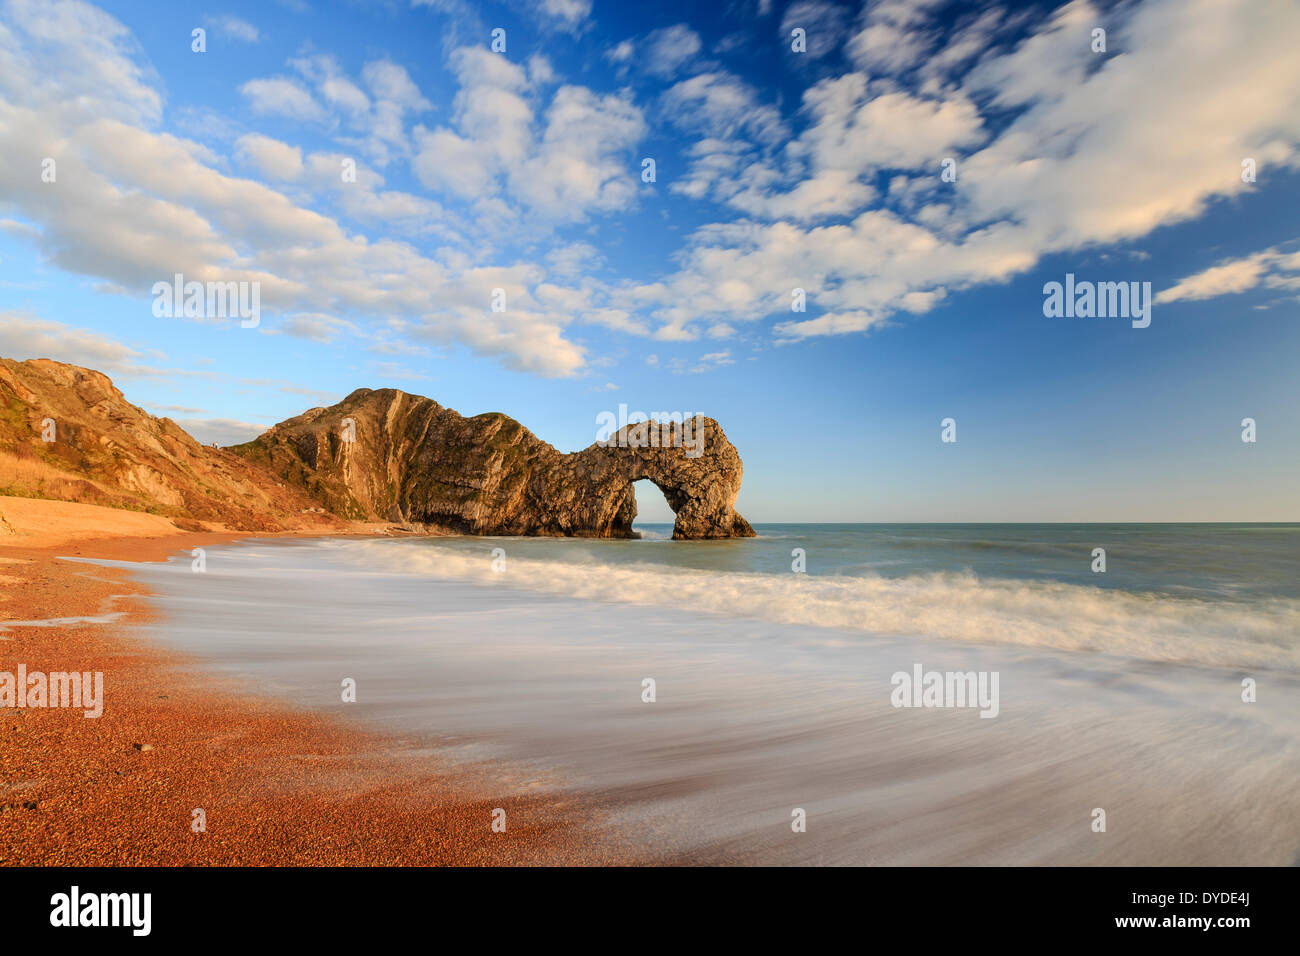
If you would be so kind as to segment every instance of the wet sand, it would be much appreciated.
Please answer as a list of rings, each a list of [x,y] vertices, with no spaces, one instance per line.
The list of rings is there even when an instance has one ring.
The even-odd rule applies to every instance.
[[[180,655],[134,637],[133,628],[156,619],[145,590],[121,570],[59,560],[65,556],[158,562],[179,551],[237,540],[242,534],[182,532],[160,517],[64,503],[0,498],[5,533],[0,539],[0,621],[120,615],[111,622],[9,627],[0,632],[0,671],[102,671],[106,701],[102,717],[87,720],[80,709],[0,708],[0,865],[489,865],[634,862],[635,849],[617,846],[595,817],[613,800],[568,796],[471,798],[461,780],[419,740],[364,732],[340,720],[250,695]],[[506,810],[506,832],[492,832],[493,809]],[[207,832],[192,831],[195,808],[204,810]]]

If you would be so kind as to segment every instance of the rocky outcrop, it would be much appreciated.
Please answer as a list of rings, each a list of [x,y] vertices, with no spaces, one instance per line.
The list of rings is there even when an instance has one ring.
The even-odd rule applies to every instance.
[[[631,512],[621,515],[606,533],[612,536],[629,535],[636,508],[631,482],[646,478],[657,486],[675,513],[674,539],[699,539],[755,536],[750,524],[734,510],[744,469],[738,453],[714,419],[702,418],[689,424],[652,422],[626,426],[605,442],[561,458],[561,465],[543,476],[543,483],[565,488],[576,484],[575,500],[581,500],[581,489],[612,500],[626,487]]]
[[[103,373],[47,360],[0,360],[0,494],[52,498],[144,511],[241,530],[267,531],[341,527],[341,520],[394,523],[468,534],[630,537],[637,508],[632,482],[647,478],[659,487],[676,513],[674,538],[750,537],[754,532],[734,508],[742,477],[741,457],[714,420],[700,417],[692,425],[630,425],[604,443],[564,455],[503,413],[464,417],[432,400],[394,390],[357,390],[336,406],[315,409],[277,425],[252,442],[226,449],[201,445],[168,418],[154,418],[130,403]],[[45,441],[46,421],[52,422],[54,441]]]
[[[340,526],[338,521],[320,513],[319,505],[298,488],[292,487],[230,452],[201,445],[170,419],[153,417],[127,401],[106,375],[92,370],[43,359],[20,362],[0,358],[0,494],[71,501],[155,513],[180,522],[203,523],[239,530],[269,531]]]
[[[630,537],[637,507],[632,482],[645,478],[657,484],[676,513],[674,538],[752,537],[752,527],[733,509],[743,476],[741,458],[716,422],[705,417],[697,428],[628,426],[606,442],[564,455],[506,415],[493,413],[466,418],[430,399],[391,390],[360,389],[329,409],[315,409],[272,428],[253,442],[231,449],[307,491],[332,513],[357,520],[379,520],[428,525],[469,534]]]

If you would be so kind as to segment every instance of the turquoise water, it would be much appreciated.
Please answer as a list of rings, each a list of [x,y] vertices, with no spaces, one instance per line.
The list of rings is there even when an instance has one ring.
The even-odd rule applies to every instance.
[[[1300,523],[1269,524],[756,524],[759,538],[700,542],[671,542],[672,524],[636,524],[645,537],[639,541],[592,541],[581,539],[512,539],[512,549],[522,556],[569,562],[650,563],[702,571],[790,574],[793,548],[804,548],[808,575],[880,576],[890,578],[933,572],[970,572],[980,577],[1058,582],[1082,586],[1159,593],[1212,600],[1250,600],[1263,597],[1300,598]],[[439,545],[472,552],[482,548],[484,539],[470,538]],[[1106,573],[1092,572],[1094,548],[1106,549]]]

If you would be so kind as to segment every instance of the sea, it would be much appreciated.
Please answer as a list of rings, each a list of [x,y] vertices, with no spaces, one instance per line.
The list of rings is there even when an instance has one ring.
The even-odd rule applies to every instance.
[[[121,564],[152,589],[161,614],[148,635],[261,693],[366,726],[419,738],[490,797],[548,792],[601,805],[588,838],[618,840],[658,862],[801,865],[1292,865],[1300,863],[1300,524],[758,524],[755,539],[673,541],[670,525],[644,524],[634,540],[494,537],[251,539],[150,565]],[[346,681],[355,682],[355,702],[342,700]]]

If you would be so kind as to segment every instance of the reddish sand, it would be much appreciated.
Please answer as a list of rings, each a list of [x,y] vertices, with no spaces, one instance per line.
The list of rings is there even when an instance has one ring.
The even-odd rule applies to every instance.
[[[0,707],[0,865],[479,864],[630,862],[636,852],[615,846],[595,819],[601,809],[593,799],[502,795],[490,800],[470,799],[446,765],[428,753],[426,743],[366,733],[338,720],[236,692],[186,658],[133,637],[131,625],[149,620],[152,613],[143,590],[121,571],[59,560],[68,555],[151,562],[197,546],[230,541],[240,535],[181,532],[161,517],[74,504],[0,497],[0,621],[91,616],[110,610],[127,612],[117,623],[44,627],[22,626],[0,631],[0,671],[102,671],[106,702],[102,717],[87,720],[81,710]],[[506,810],[506,833],[491,832],[492,810]],[[196,807],[205,810],[206,833],[191,829]]]

